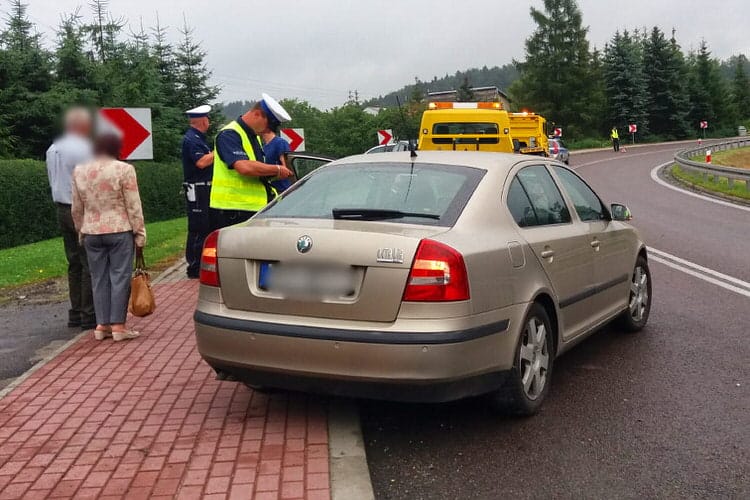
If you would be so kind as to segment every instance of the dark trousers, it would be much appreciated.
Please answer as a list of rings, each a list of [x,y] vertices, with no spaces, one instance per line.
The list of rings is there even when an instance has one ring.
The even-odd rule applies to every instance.
[[[211,226],[212,230],[215,230],[234,225],[245,221],[249,219],[258,212],[253,211],[233,210],[216,209],[210,208]]]
[[[206,238],[211,231],[211,223],[209,210],[210,190],[210,186],[202,185],[194,185],[195,201],[186,200],[188,226],[188,230],[185,253],[187,265],[187,276],[190,278],[199,278],[200,262],[204,242]]]
[[[68,313],[68,326],[91,326],[96,322],[92,291],[92,287],[87,256],[84,246],[80,244],[78,235],[72,218],[70,205],[56,203],[58,221],[62,235],[66,257],[68,264],[68,283],[70,302],[71,306]]]
[[[612,140],[614,152],[619,152],[620,147],[618,138],[612,138]]]
[[[134,253],[134,236],[132,232],[126,232],[96,235],[85,235],[84,242],[87,252],[93,288],[93,294],[97,323],[104,325],[125,323],[130,292]]]

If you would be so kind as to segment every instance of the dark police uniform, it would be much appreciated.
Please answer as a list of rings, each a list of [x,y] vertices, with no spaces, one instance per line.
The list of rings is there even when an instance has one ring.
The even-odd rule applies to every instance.
[[[211,230],[211,226],[209,218],[209,205],[211,184],[213,173],[213,165],[202,169],[196,167],[196,161],[212,151],[207,143],[205,134],[192,127],[184,135],[182,146],[182,161],[185,181],[183,185],[186,197],[188,225],[188,233],[186,247],[187,273],[189,277],[199,277],[200,261],[204,241]]]

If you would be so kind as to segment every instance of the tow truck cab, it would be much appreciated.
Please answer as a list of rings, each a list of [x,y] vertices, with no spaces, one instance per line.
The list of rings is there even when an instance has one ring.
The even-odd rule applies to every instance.
[[[424,113],[421,121],[418,150],[458,150],[504,152],[513,152],[514,148],[510,130],[511,125],[508,112],[502,109],[500,103],[489,102],[473,103],[434,102],[429,104],[429,108]]]

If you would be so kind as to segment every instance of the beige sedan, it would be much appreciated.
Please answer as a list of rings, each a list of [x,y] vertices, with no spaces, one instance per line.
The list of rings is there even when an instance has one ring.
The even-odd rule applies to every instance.
[[[252,386],[409,401],[446,401],[487,393],[493,402],[523,415],[535,412],[548,392],[555,358],[609,321],[617,318],[623,330],[638,331],[646,325],[652,300],[646,246],[626,220],[631,217],[625,205],[605,205],[578,175],[555,160],[498,153],[450,152],[419,152],[415,159],[407,152],[349,157],[318,168],[248,222],[213,233],[206,241],[202,257],[199,298],[194,318],[199,352],[222,379],[241,381]]]

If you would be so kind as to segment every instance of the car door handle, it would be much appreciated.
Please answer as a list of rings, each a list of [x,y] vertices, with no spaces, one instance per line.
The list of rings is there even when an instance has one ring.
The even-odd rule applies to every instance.
[[[540,254],[542,258],[550,258],[554,256],[554,250],[549,249],[547,250],[543,250]]]
[[[590,243],[593,248],[598,249],[600,245],[600,241],[595,239],[596,240],[591,241],[591,243]]]

